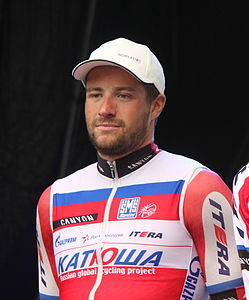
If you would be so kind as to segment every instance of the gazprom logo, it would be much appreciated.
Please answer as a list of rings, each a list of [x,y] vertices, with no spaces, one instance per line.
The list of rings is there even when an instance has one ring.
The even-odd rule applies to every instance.
[[[55,240],[55,247],[63,246],[64,245],[70,243],[75,243],[77,239],[77,237],[71,237],[63,239],[61,239],[61,235],[59,234],[57,238]]]
[[[134,198],[127,198],[121,199],[117,218],[120,219],[125,219],[136,218],[137,216],[138,208],[140,200],[140,197],[136,197]]]

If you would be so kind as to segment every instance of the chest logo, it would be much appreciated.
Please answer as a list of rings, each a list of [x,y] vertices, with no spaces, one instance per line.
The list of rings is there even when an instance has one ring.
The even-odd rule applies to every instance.
[[[56,228],[68,225],[74,225],[80,223],[86,223],[96,221],[98,217],[98,215],[96,212],[95,214],[91,214],[78,216],[74,216],[57,220],[53,221],[53,228],[56,229]]]
[[[156,212],[157,206],[154,204],[149,204],[145,206],[139,211],[139,216],[143,218],[147,218],[154,214]]]
[[[140,197],[136,197],[134,198],[127,198],[121,199],[118,211],[117,219],[125,219],[136,218],[137,216],[138,208],[140,200]]]

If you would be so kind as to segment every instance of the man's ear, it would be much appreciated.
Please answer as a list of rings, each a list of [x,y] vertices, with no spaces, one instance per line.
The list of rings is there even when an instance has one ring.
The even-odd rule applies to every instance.
[[[153,100],[152,105],[151,116],[153,120],[158,118],[162,111],[166,103],[166,96],[162,94],[160,94]]]

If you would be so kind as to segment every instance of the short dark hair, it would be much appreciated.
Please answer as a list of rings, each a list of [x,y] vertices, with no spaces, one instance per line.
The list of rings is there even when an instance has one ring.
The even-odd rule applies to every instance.
[[[160,93],[156,87],[155,88],[154,84],[150,83],[143,83],[145,89],[147,94],[147,99],[149,104],[152,104],[153,101]],[[156,125],[159,117],[158,116],[155,120],[155,127]]]
[[[147,96],[149,103],[152,103],[155,98],[160,94],[156,87],[155,88],[154,84],[150,83],[143,83],[144,86],[147,94]]]

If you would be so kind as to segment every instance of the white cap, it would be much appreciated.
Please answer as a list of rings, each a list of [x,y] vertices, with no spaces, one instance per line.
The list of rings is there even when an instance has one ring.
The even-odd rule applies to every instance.
[[[118,66],[129,72],[139,80],[145,83],[153,83],[160,93],[163,94],[165,89],[165,79],[163,69],[158,59],[150,50],[147,46],[140,44],[134,42],[124,38],[119,38],[105,43],[91,53],[89,59],[81,62],[73,69],[72,74],[76,80],[81,80],[85,86],[86,77],[89,71],[98,66]]]

